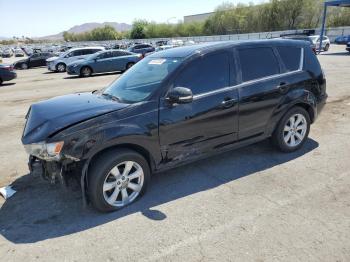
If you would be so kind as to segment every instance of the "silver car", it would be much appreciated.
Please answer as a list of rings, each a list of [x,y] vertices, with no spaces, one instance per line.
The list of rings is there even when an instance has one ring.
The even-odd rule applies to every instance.
[[[330,47],[330,40],[327,36],[323,36],[322,41],[322,48],[324,51],[328,51]],[[314,45],[315,45],[317,50],[318,50],[320,43],[320,35],[311,35],[313,36],[309,36],[309,37],[312,41]]]
[[[58,56],[52,57],[46,60],[48,70],[58,72],[65,72],[66,70],[67,65],[77,60],[85,58],[87,56],[100,51],[105,50],[105,48],[103,47],[84,47],[80,48],[74,48],[67,51]]]

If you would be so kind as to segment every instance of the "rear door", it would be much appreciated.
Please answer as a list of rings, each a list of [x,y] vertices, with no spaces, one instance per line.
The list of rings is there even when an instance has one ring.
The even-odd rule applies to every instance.
[[[235,67],[233,64],[233,56],[232,52],[226,51],[204,55],[197,58],[185,66],[176,78],[171,87],[186,87],[192,90],[194,96],[192,103],[169,105],[164,97],[160,102],[159,121],[159,134],[162,153],[166,163],[170,165],[179,161],[183,161],[193,157],[197,157],[205,153],[223,148],[231,144],[237,139],[238,123],[238,91],[234,88],[235,82]]]
[[[300,81],[301,77],[299,68],[302,66],[301,59],[301,48],[293,49],[291,46],[281,47],[281,55],[277,48],[265,46],[259,47],[243,47],[237,49],[237,59],[240,65],[241,80],[242,82],[239,86],[240,105],[239,130],[239,139],[243,139],[257,136],[265,134],[272,130],[268,130],[270,121],[279,110],[279,106],[287,93],[296,81]],[[286,60],[286,66],[281,60],[281,56],[288,56],[288,60]]]

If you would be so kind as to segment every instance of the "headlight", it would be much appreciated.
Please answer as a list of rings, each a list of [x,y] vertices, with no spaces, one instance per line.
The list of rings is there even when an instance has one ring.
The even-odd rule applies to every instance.
[[[61,156],[61,151],[65,142],[61,141],[60,142],[50,143],[41,142],[39,143],[24,145],[26,152],[29,154],[44,160],[59,160]]]

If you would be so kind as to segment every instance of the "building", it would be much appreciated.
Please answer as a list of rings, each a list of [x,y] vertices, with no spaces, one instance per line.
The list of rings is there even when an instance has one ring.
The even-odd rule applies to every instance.
[[[202,22],[204,21],[212,15],[215,13],[213,12],[208,12],[210,13],[205,13],[193,15],[184,16],[184,23],[195,22]]]

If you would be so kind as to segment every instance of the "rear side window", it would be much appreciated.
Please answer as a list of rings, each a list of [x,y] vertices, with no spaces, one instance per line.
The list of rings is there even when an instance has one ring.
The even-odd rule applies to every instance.
[[[257,48],[240,49],[238,50],[241,67],[242,75],[242,79],[244,82],[269,76],[274,75],[279,73],[279,64],[277,59],[274,53],[272,48],[268,47],[261,47]]]
[[[229,76],[230,72],[229,67],[229,53],[224,52],[222,53],[208,55],[202,58],[199,58],[189,64],[185,68],[180,74],[175,82],[175,87],[183,87],[190,88],[194,94],[199,94],[204,93],[215,90],[225,87],[229,86]]]
[[[300,66],[301,52],[301,48],[295,47],[279,46],[281,47],[277,47],[277,49],[282,60],[286,68],[286,70],[287,72],[294,71],[298,70]]]

